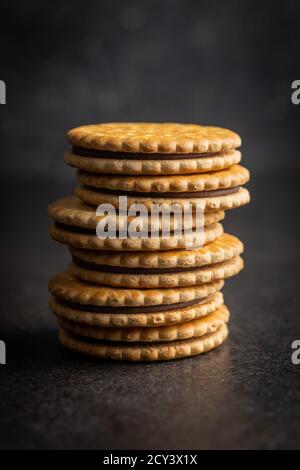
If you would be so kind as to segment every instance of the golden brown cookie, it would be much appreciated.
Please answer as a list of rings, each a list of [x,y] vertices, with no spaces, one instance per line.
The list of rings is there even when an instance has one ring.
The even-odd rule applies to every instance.
[[[52,295],[64,301],[75,305],[80,303],[80,309],[84,311],[84,306],[93,306],[97,307],[96,312],[110,313],[110,306],[112,309],[111,313],[127,313],[125,307],[129,307],[129,313],[135,312],[132,308],[137,307],[137,313],[146,313],[153,310],[152,306],[155,306],[154,311],[164,311],[177,308],[183,308],[196,303],[219,290],[223,287],[224,283],[222,280],[196,286],[162,289],[137,289],[115,288],[90,284],[75,278],[68,272],[58,273],[49,283],[49,290]]]
[[[224,262],[202,267],[176,268],[164,271],[163,269],[154,270],[148,269],[136,269],[134,273],[127,268],[115,268],[114,272],[111,267],[107,270],[105,266],[99,267],[94,264],[86,264],[79,261],[81,260],[74,260],[69,269],[72,275],[78,278],[91,283],[115,287],[141,288],[145,289],[154,288],[164,288],[190,286],[203,284],[215,281],[221,279],[226,279],[239,273],[243,267],[243,261],[241,257],[237,256]]]
[[[182,236],[176,238],[172,236],[168,237],[146,238],[127,238],[123,239],[119,238],[100,238],[96,235],[83,230],[75,229],[70,226],[65,226],[56,224],[50,227],[50,235],[54,240],[72,247],[94,250],[141,251],[170,250],[177,249],[183,249],[196,247],[197,235],[195,232],[191,235],[183,233]],[[221,224],[217,223],[208,227],[204,227],[203,234],[202,245],[209,242],[213,241],[223,233],[223,228]]]
[[[217,152],[229,150],[233,149],[241,145],[241,139],[237,134],[227,129],[216,127],[193,124],[163,123],[117,123],[106,123],[91,125],[84,125],[70,130],[67,135],[69,141],[73,146],[99,150],[130,152],[135,153],[139,152],[144,153],[178,153],[183,154],[194,153]]]
[[[218,195],[206,197],[193,197],[191,196],[183,198],[179,196],[169,198],[167,197],[161,197],[160,193],[158,198],[154,196],[146,197],[141,195],[135,196],[127,196],[127,208],[134,204],[143,204],[150,212],[153,204],[164,204],[171,205],[176,204],[182,207],[188,202],[195,208],[199,205],[204,211],[219,210],[226,210],[240,207],[250,202],[250,196],[248,190],[242,187],[238,188],[234,188],[232,192],[224,195],[224,190],[220,193]],[[112,204],[117,210],[119,206],[119,195],[105,192],[98,189],[83,185],[79,185],[75,191],[76,195],[85,203],[97,206],[101,204]]]
[[[107,342],[109,341],[92,340],[76,336],[61,328],[59,332],[59,338],[62,345],[74,351],[103,359],[108,359],[128,361],[148,361],[169,360],[192,356],[206,352],[217,347],[223,343],[228,335],[228,330],[225,324],[213,332],[202,336],[188,339],[169,342],[147,343],[130,344]]]
[[[208,243],[200,248],[192,250],[177,250],[163,251],[141,252],[137,251],[133,252],[88,250],[74,248],[70,248],[72,256],[88,263],[92,263],[100,266],[129,268],[158,269],[187,268],[197,266],[199,267],[216,263],[221,263],[234,257],[240,255],[243,251],[243,243],[236,237],[228,233],[224,233],[212,242]]]
[[[66,163],[74,167],[97,173],[116,174],[135,174],[154,175],[183,174],[219,170],[230,166],[239,162],[241,157],[240,152],[234,150],[241,145],[241,139],[237,134],[229,130],[222,128],[192,124],[160,123],[107,123],[101,124],[81,126],[68,132],[68,140],[73,146],[72,151],[67,152],[65,156]]]
[[[139,192],[141,196],[148,197],[156,196],[162,197],[166,196],[168,199],[178,197],[184,198],[187,192],[189,198],[191,193],[197,197],[202,197],[202,193],[209,198],[208,192],[212,192],[211,196],[214,197],[215,191],[230,188],[234,188],[243,185],[249,181],[249,171],[244,167],[240,165],[235,165],[227,169],[214,172],[188,175],[158,176],[145,176],[103,175],[82,171],[77,172],[77,180],[84,185],[102,190],[114,194],[122,194],[130,196],[137,196]]]
[[[73,335],[100,340],[130,342],[154,342],[179,340],[202,336],[215,331],[229,321],[229,312],[226,306],[222,305],[221,307],[204,317],[170,326],[166,326],[125,328],[110,327],[106,328],[85,325],[59,317],[58,318],[59,325]]]
[[[89,229],[96,229],[97,224],[104,216],[97,216],[95,207],[83,203],[80,199],[75,196],[69,196],[58,200],[49,205],[48,210],[48,214],[56,223]],[[224,218],[224,211],[220,210],[215,211],[209,211],[204,214],[204,225],[207,226],[211,225],[220,221]],[[176,218],[171,214],[170,221],[170,231],[173,231],[178,227]],[[187,223],[186,228],[195,227],[196,222],[195,221],[196,215],[193,214],[191,224]],[[159,223],[159,229],[161,230],[162,221],[160,216],[158,223]],[[128,216],[128,224],[132,221],[134,217]],[[117,229],[119,226],[119,218],[117,218]]]
[[[237,164],[241,161],[241,151],[235,150],[206,155],[202,154],[197,154],[191,155],[187,158],[179,154],[176,155],[176,159],[172,159],[170,154],[168,160],[164,160],[154,159],[154,156],[161,158],[162,154],[138,154],[139,160],[132,159],[132,154],[124,154],[126,159],[122,158],[115,152],[109,152],[114,156],[108,156],[108,152],[104,152],[102,157],[90,156],[75,153],[75,149],[66,152],[64,157],[65,163],[72,167],[90,172],[102,174],[139,175],[180,175],[222,170],[231,166]]]
[[[70,306],[54,297],[50,298],[49,306],[53,313],[60,317],[83,325],[105,327],[150,327],[175,324],[192,320],[205,316],[219,308],[223,303],[223,294],[218,291],[194,305],[182,308],[177,308],[162,312],[158,311],[154,312],[138,313],[115,313],[107,312],[97,313],[90,311],[81,311],[79,306]]]

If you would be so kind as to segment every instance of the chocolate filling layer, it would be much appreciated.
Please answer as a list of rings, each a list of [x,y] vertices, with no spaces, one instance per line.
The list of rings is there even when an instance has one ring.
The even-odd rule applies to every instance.
[[[75,146],[71,149],[73,153],[82,156],[104,158],[134,160],[179,160],[186,159],[203,158],[212,157],[222,154],[220,152],[204,153],[178,154],[147,153],[116,152],[103,150],[89,149]],[[223,151],[222,155],[224,155]]]
[[[90,270],[95,271],[111,273],[128,274],[160,274],[177,273],[193,271],[197,270],[201,268],[201,266],[184,267],[162,268],[136,268],[116,266],[101,265],[90,262],[80,259],[76,257],[73,257],[73,263],[77,266],[81,268]],[[213,265],[217,267],[217,264]]]
[[[235,193],[239,190],[239,186],[229,188],[207,191],[181,192],[147,192],[129,191],[125,191],[106,189],[92,187],[86,185],[86,187],[95,192],[97,192],[109,194],[113,194],[119,196],[123,196],[145,198],[150,198],[154,199],[169,198],[175,199],[188,198],[201,198],[221,196],[229,195]]]
[[[161,305],[145,306],[134,306],[130,307],[126,306],[122,307],[104,306],[100,306],[81,304],[73,303],[56,297],[56,301],[66,307],[85,312],[99,313],[112,314],[134,314],[153,313],[160,312],[171,311],[179,309],[183,309],[194,305],[203,303],[205,299],[198,299],[187,302],[183,302],[174,304]]]

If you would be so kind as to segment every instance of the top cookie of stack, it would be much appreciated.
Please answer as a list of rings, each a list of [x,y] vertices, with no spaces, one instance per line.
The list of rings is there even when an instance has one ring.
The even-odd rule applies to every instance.
[[[169,175],[199,173],[224,169],[239,163],[242,155],[237,149],[241,144],[241,139],[237,134],[229,130],[216,127],[191,124],[161,123],[107,123],[95,125],[84,125],[71,130],[67,134],[69,141],[74,147],[66,153],[65,158],[66,163],[79,169],[104,174],[151,175]]]

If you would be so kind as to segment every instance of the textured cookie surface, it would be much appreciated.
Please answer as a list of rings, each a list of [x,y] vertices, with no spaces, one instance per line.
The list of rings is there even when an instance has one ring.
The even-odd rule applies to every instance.
[[[221,280],[198,286],[185,287],[166,289],[125,289],[102,286],[90,284],[75,278],[69,272],[65,272],[56,275],[49,283],[49,290],[51,294],[63,300],[77,304],[100,306],[113,306],[117,307],[132,306],[146,306],[169,305],[193,301],[204,298],[219,290],[223,287],[224,282]]]
[[[193,208],[200,207],[205,211],[216,210],[226,210],[236,208],[249,203],[250,197],[248,190],[246,188],[240,187],[237,191],[231,194],[214,196],[209,197],[195,198],[191,197],[187,198],[180,198],[180,192],[178,196],[170,198],[154,197],[146,197],[142,195],[136,196],[127,196],[127,206],[129,207],[134,204],[143,204],[150,211],[153,204],[166,204],[170,205],[177,204],[183,207],[186,205],[187,201],[192,204]],[[115,194],[103,192],[84,185],[79,185],[75,191],[76,195],[85,203],[97,206],[100,204],[110,203],[117,209],[119,206],[119,196]]]
[[[96,216],[96,207],[85,204],[78,198],[75,196],[69,196],[58,200],[49,205],[48,210],[49,216],[56,222],[61,224],[90,229],[96,229],[97,224],[104,216]],[[220,210],[215,211],[209,211],[204,214],[204,225],[208,226],[220,221],[224,218],[224,211]],[[176,222],[176,218],[172,217],[170,219],[170,231],[174,231],[174,227],[177,228]],[[192,217],[193,219],[191,225],[188,224],[187,227],[195,227],[195,213]],[[128,216],[128,224],[132,221],[134,217]],[[159,223],[159,229],[161,229],[162,220],[160,216]],[[116,222],[118,228],[119,228],[119,215]],[[120,220],[122,220],[121,215]]]
[[[69,166],[90,172],[102,174],[140,175],[180,175],[221,170],[239,163],[241,159],[241,154],[238,150],[228,151],[225,153],[211,154],[211,156],[202,157],[196,154],[191,158],[162,160],[156,159],[151,159],[151,154],[146,154],[143,158],[143,154],[140,155],[141,159],[137,160],[130,159],[130,154],[128,154],[126,159],[117,158],[93,157],[79,155],[70,150],[65,153],[64,160]]]
[[[186,322],[170,326],[151,327],[121,328],[108,328],[89,326],[78,323],[59,317],[59,324],[62,328],[75,335],[94,339],[112,341],[138,342],[169,341],[179,340],[202,336],[208,333],[215,331],[229,321],[229,312],[226,306],[222,305],[221,307],[208,315],[204,317]]]
[[[223,343],[228,335],[228,330],[226,325],[222,325],[219,329],[206,335],[185,340],[181,340],[169,342],[148,343],[135,345],[121,343],[115,344],[111,342],[104,341],[88,340],[82,337],[76,336],[61,327],[59,333],[59,338],[62,345],[74,351],[88,355],[104,359],[108,359],[130,361],[148,361],[169,360],[192,356],[206,352],[217,347]]]
[[[158,273],[130,273],[126,272],[120,273],[105,271],[103,266],[102,271],[93,269],[89,266],[79,266],[73,262],[69,269],[72,275],[85,281],[97,284],[115,287],[142,288],[146,289],[159,287],[164,288],[200,285],[222,279],[226,279],[239,273],[243,267],[243,261],[241,257],[237,256],[226,261],[225,262],[193,269],[191,267],[186,270],[173,273],[172,272]]]
[[[70,248],[72,256],[87,262],[92,263],[114,267],[134,268],[155,269],[186,268],[196,266],[201,266],[224,262],[229,259],[239,255],[243,252],[243,243],[236,237],[228,233],[224,233],[215,240],[198,249],[192,250],[181,250],[142,252],[119,252],[87,250],[74,248]]]
[[[215,172],[202,173],[202,174],[163,176],[134,176],[114,176],[106,175],[104,176],[82,171],[77,172],[77,177],[79,182],[85,185],[97,188],[115,191],[120,191],[125,194],[132,191],[137,192],[152,192],[156,193],[173,192],[179,193],[178,198],[181,192],[192,192],[211,191],[219,189],[229,188],[239,186],[248,182],[249,178],[249,171],[241,165],[234,165],[228,169]]]
[[[185,322],[205,316],[219,308],[223,303],[223,296],[221,292],[217,292],[200,301],[196,304],[185,308],[174,308],[163,312],[133,313],[97,313],[89,311],[80,311],[80,306],[76,308],[67,305],[63,303],[58,299],[51,297],[49,303],[50,308],[57,316],[83,325],[103,327],[149,327],[176,324],[181,322]]]
[[[237,134],[227,129],[216,127],[193,124],[161,123],[124,123],[116,122],[81,126],[69,131],[67,135],[69,141],[72,145],[85,148],[102,150],[131,152],[154,153],[192,153],[219,152],[233,149],[241,145],[241,139]]]
[[[58,225],[53,225],[50,229],[50,234],[53,239],[61,243],[74,247],[95,250],[99,250],[136,251],[140,250],[144,251],[167,250],[192,248],[213,241],[223,233],[223,228],[221,224],[217,223],[204,228],[203,232],[203,236],[197,243],[197,234],[186,235],[185,233],[179,237],[164,237],[160,236],[155,238],[128,238],[124,239],[118,238],[98,238],[97,235],[82,232],[77,232],[72,230],[67,227],[62,227]]]

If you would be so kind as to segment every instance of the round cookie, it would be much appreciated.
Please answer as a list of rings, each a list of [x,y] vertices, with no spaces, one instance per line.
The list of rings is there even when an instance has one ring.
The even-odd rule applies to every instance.
[[[93,340],[88,340],[82,337],[75,336],[61,327],[59,333],[59,338],[62,345],[74,351],[103,359],[109,359],[129,361],[148,361],[169,360],[192,356],[206,352],[217,347],[223,343],[228,335],[228,330],[225,324],[213,332],[203,336],[182,340],[167,342],[130,344],[114,343],[110,342]]]
[[[171,175],[199,173],[210,171],[218,171],[239,163],[241,160],[241,152],[237,150],[208,154],[199,154],[189,155],[189,158],[184,158],[181,154],[173,155],[173,160],[170,154],[168,160],[156,159],[163,156],[160,154],[138,154],[138,160],[132,158],[133,154],[125,154],[121,155],[115,152],[108,152],[104,151],[101,157],[95,156],[84,155],[85,152],[78,153],[78,150],[74,149],[66,152],[64,156],[65,163],[72,167],[90,172],[102,174],[139,175]],[[123,155],[127,159],[121,158]]]
[[[80,304],[80,309],[84,311],[84,306],[91,308],[91,305],[95,307],[96,312],[113,313],[135,313],[146,313],[153,310],[152,306],[155,306],[154,311],[165,311],[176,308],[183,308],[196,303],[219,290],[223,287],[224,281],[220,280],[197,286],[157,289],[125,289],[90,284],[73,277],[69,271],[55,275],[49,282],[49,290],[52,295],[64,301],[75,305]]]
[[[213,198],[216,191],[239,187],[249,181],[249,171],[244,167],[240,165],[235,165],[227,169],[216,172],[211,172],[199,174],[164,176],[145,176],[103,175],[82,171],[77,171],[77,178],[79,182],[86,186],[96,188],[112,194],[121,194],[130,196],[153,197],[165,197],[169,199],[174,198],[197,197],[201,198],[203,193],[209,197],[208,192]]]
[[[74,247],[95,250],[99,250],[136,251],[140,250],[145,251],[166,250],[181,249],[181,248],[188,249],[196,248],[199,244],[203,245],[214,240],[223,233],[223,228],[221,224],[215,223],[208,227],[204,227],[202,240],[198,240],[196,233],[186,235],[185,233],[180,237],[171,237],[141,238],[127,238],[123,239],[119,238],[99,238],[96,234],[90,233],[84,229],[75,229],[71,226],[67,226],[56,224],[50,227],[50,236],[55,240],[61,243]]]
[[[116,174],[134,174],[156,175],[184,174],[218,170],[229,167],[239,162],[241,158],[240,152],[234,150],[241,145],[241,139],[237,134],[227,129],[209,126],[203,126],[195,124],[158,123],[106,123],[100,124],[83,126],[70,130],[67,135],[69,141],[73,146],[72,151],[67,152],[65,156],[66,163],[72,166],[97,173]]]
[[[201,207],[205,210],[215,209],[214,204],[218,203],[217,209],[228,209],[232,204],[241,205],[241,193],[243,196],[243,190],[240,186],[246,183],[249,179],[249,170],[239,165],[235,165],[228,169],[210,173],[181,176],[153,176],[149,177],[139,176],[134,177],[128,176],[105,176],[79,171],[77,177],[81,185],[76,188],[76,195],[85,202],[92,204],[111,203],[114,207],[119,208],[119,196],[127,196],[127,206],[134,204],[144,204],[150,211],[154,204],[178,204],[183,207],[187,202]]]
[[[240,207],[250,202],[250,196],[248,190],[242,187],[234,187],[236,188],[225,190],[219,190],[220,192],[215,191],[215,196],[203,197],[193,197],[191,196],[184,198],[178,196],[169,198],[167,197],[161,197],[161,193],[159,193],[159,197],[146,197],[141,195],[135,196],[127,196],[127,208],[134,204],[143,204],[150,211],[153,204],[165,204],[169,205],[178,204],[183,207],[188,201],[195,209],[198,205],[203,211],[220,210],[226,210]],[[104,192],[98,189],[83,185],[79,185],[75,190],[75,194],[84,202],[88,204],[97,206],[101,204],[112,204],[117,210],[119,206],[119,198],[120,194],[116,194]],[[224,195],[224,191],[233,191]]]
[[[77,260],[71,264],[69,269],[72,275],[78,278],[91,283],[115,287],[142,288],[168,288],[198,285],[215,281],[221,279],[226,279],[239,273],[243,268],[243,261],[241,257],[237,256],[230,259],[222,263],[201,267],[197,267],[180,268],[179,272],[166,271],[160,269],[161,273],[152,273],[151,269],[146,269],[147,273],[141,273],[138,269],[138,273],[128,273],[125,268],[122,273],[114,272],[109,270],[107,271],[103,265],[100,271],[96,265],[86,265]]]
[[[162,312],[158,311],[143,313],[115,313],[107,312],[97,313],[90,311],[81,311],[80,306],[70,306],[54,297],[50,297],[49,306],[53,313],[59,317],[66,319],[70,321],[89,326],[104,327],[152,327],[156,326],[176,324],[181,322],[185,322],[205,316],[219,308],[223,303],[223,294],[218,291],[197,303],[197,304],[182,308],[176,308]]]
[[[236,133],[224,128],[194,124],[164,123],[128,123],[117,122],[113,123],[104,123],[89,125],[84,125],[70,130],[67,134],[68,139],[71,144],[77,147],[82,147],[88,149],[137,153],[162,153],[166,154],[173,153],[185,154],[194,153],[217,152],[231,150],[241,145],[241,139]]]
[[[131,269],[162,269],[187,268],[197,266],[199,267],[223,262],[241,254],[243,251],[243,243],[236,237],[228,233],[224,233],[215,240],[197,249],[191,250],[179,250],[163,251],[141,252],[137,251],[133,252],[101,251],[80,249],[71,247],[70,249],[72,256],[88,263],[93,263],[100,266],[115,267],[121,267]]]
[[[85,325],[59,317],[58,318],[59,325],[65,330],[74,335],[93,339],[111,341],[138,342],[149,342],[172,341],[192,338],[202,336],[208,333],[215,331],[229,321],[229,312],[226,306],[222,306],[206,316],[186,322],[170,326],[145,327],[125,328],[118,328],[114,327],[106,328]]]
[[[84,203],[76,196],[69,196],[58,200],[49,205],[48,210],[48,214],[56,223],[86,229],[96,229],[97,223],[104,217],[96,215],[96,208]],[[224,219],[224,211],[220,210],[215,211],[209,211],[204,214],[204,225],[208,226],[218,222]],[[170,230],[171,232],[178,227],[176,224],[176,218],[170,216]],[[194,213],[192,219],[192,224],[187,223],[186,228],[194,227],[196,223],[195,219],[196,215]],[[162,221],[160,216],[159,223],[159,230],[161,230]],[[128,215],[128,223],[134,218]],[[117,218],[117,229],[119,226],[119,218]]]

